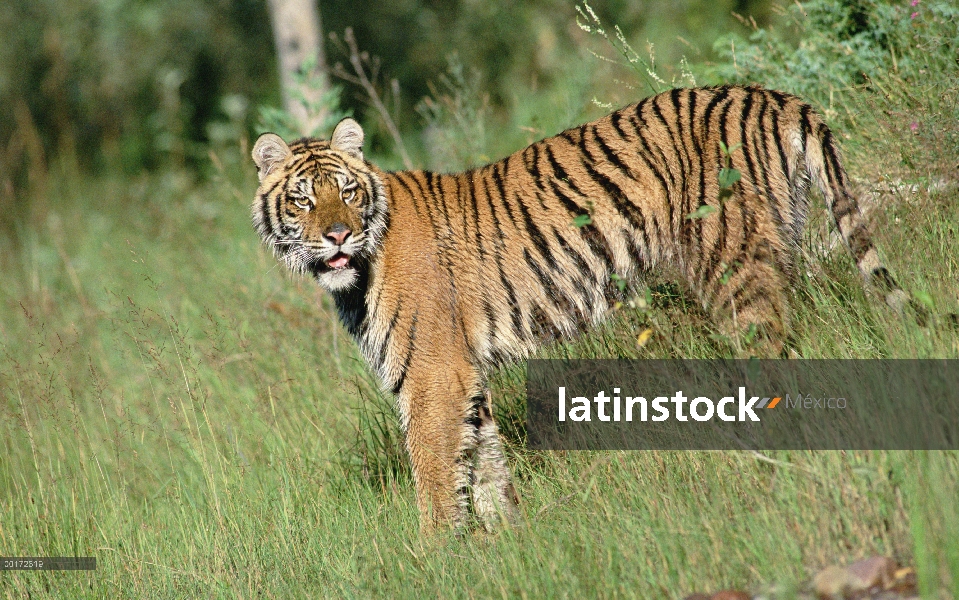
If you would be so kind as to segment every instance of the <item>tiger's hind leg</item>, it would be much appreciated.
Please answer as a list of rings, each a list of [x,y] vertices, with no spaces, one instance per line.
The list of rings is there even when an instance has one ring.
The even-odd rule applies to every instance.
[[[518,496],[513,485],[498,429],[492,415],[492,407],[490,393],[487,388],[484,392],[484,402],[477,406],[476,433],[477,444],[473,459],[473,472],[472,495],[473,509],[480,526],[487,531],[491,531],[502,525],[515,525],[519,519]]]
[[[731,340],[738,354],[742,356],[756,356],[764,358],[777,358],[783,353],[788,327],[788,307],[784,292],[785,278],[771,263],[754,256],[733,263],[724,274],[727,281],[715,287],[708,305],[714,321],[722,332]]]
[[[704,233],[702,246],[703,254],[689,263],[693,268],[688,272],[689,282],[705,304],[720,332],[730,340],[738,355],[772,358],[782,355],[789,324],[786,291],[789,287],[790,245],[781,238],[781,233],[762,212],[760,207],[748,203],[741,209],[731,198],[724,208],[728,215],[720,213],[708,216],[717,220]]]

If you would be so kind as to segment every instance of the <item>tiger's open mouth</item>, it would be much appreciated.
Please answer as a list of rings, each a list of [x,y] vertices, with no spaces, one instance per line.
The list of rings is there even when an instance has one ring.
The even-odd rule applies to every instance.
[[[338,252],[328,259],[324,260],[319,258],[315,258],[306,264],[306,270],[318,277],[323,274],[332,273],[345,270],[351,266],[350,263],[352,256],[342,252]]]
[[[341,252],[339,252],[328,260],[324,262],[328,267],[334,270],[346,268],[349,264],[350,256]]]

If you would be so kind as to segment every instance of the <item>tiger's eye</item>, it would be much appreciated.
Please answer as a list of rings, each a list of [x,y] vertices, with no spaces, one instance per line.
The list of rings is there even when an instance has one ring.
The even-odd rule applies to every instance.
[[[344,187],[341,193],[341,198],[345,203],[349,203],[355,198],[356,194],[356,190],[357,184],[354,182]]]

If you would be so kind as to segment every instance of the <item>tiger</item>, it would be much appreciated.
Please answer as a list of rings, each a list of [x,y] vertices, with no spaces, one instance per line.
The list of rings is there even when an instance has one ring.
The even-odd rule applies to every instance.
[[[289,143],[271,132],[260,136],[251,150],[260,181],[253,205],[253,224],[263,241],[292,272],[310,275],[329,292],[341,321],[385,389],[394,395],[411,465],[421,524],[424,529],[508,526],[520,517],[519,504],[493,414],[486,379],[492,368],[528,357],[547,341],[569,337],[603,321],[623,299],[622,279],[636,285],[653,275],[669,273],[694,294],[719,329],[731,335],[756,333],[762,355],[779,356],[789,327],[786,294],[795,280],[802,233],[809,214],[811,188],[818,189],[845,245],[866,282],[881,291],[889,305],[900,311],[909,299],[880,260],[853,193],[832,131],[811,105],[788,93],[760,87],[727,85],[666,91],[533,144],[496,162],[452,175],[422,170],[384,171],[363,158],[364,131],[353,118],[342,119],[329,140],[306,138]]]

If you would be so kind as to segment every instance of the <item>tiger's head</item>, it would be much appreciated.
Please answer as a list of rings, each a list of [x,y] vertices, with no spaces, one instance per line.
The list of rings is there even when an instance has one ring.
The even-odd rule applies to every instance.
[[[314,276],[320,285],[332,292],[348,289],[356,282],[360,265],[376,250],[386,228],[388,218],[386,197],[381,181],[362,157],[364,133],[357,121],[347,118],[337,125],[330,140],[302,139],[288,145],[278,136],[268,132],[257,139],[251,154],[257,166],[260,184],[253,205],[253,224],[265,243],[296,273],[308,272]]]

